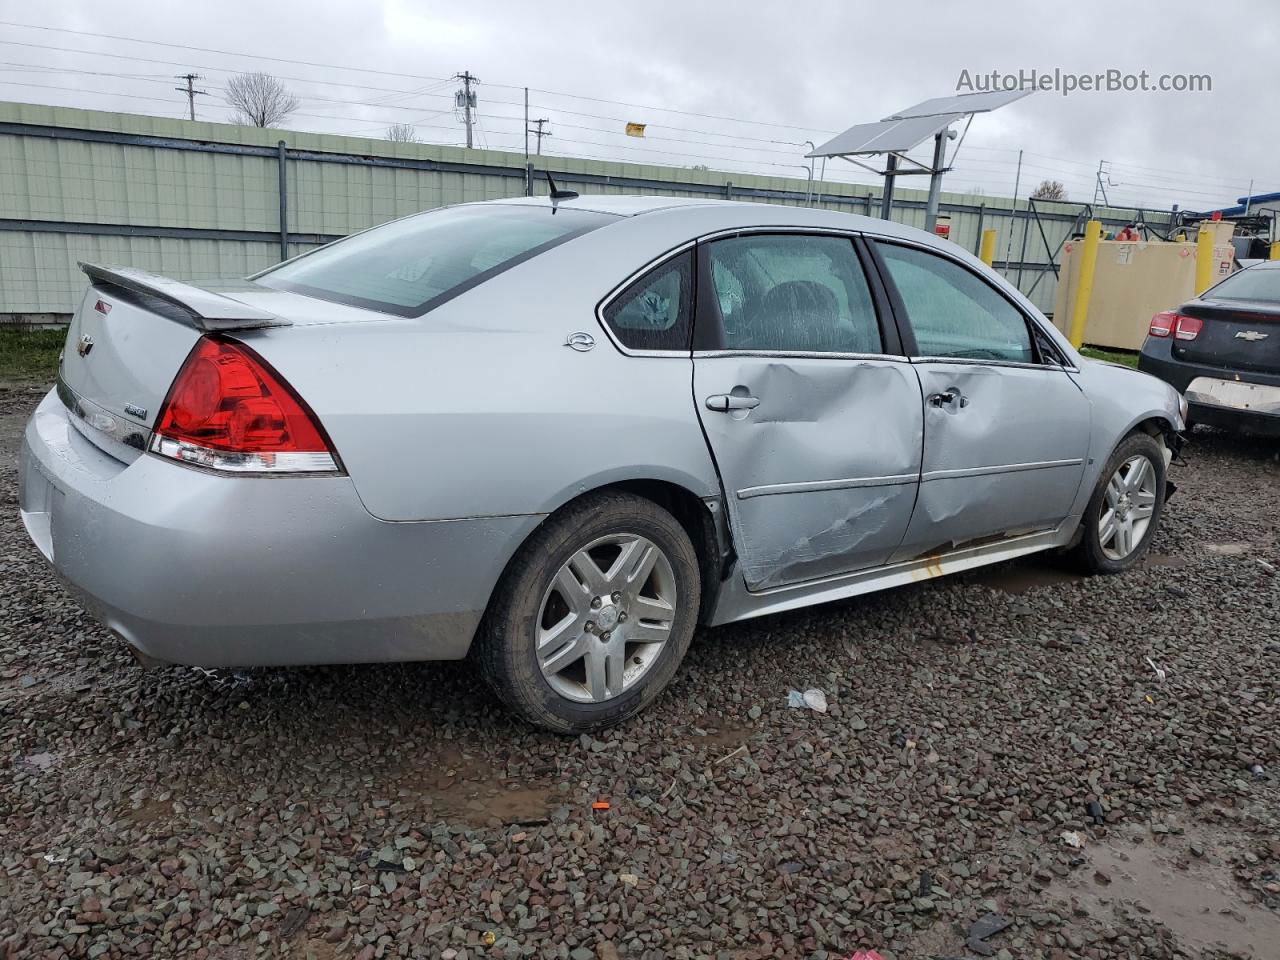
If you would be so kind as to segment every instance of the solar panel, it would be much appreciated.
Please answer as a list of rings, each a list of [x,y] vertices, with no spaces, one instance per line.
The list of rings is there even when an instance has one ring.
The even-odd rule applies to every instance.
[[[964,113],[947,114],[895,119],[857,125],[848,129],[804,156],[809,157],[831,157],[857,154],[900,153],[911,149],[945,129],[952,123],[964,117]]]
[[[920,118],[959,113],[963,115],[991,111],[1029,95],[1033,90],[1014,90],[964,94],[930,99],[886,117],[885,121],[913,118]]]

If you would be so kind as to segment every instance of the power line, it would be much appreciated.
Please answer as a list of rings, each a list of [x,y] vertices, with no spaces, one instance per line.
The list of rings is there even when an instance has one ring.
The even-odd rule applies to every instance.
[[[249,59],[263,60],[328,69],[336,69],[387,76],[403,77],[421,80],[448,82],[449,78],[444,78],[368,68],[247,53],[175,43],[65,28],[6,21],[0,21],[0,25],[62,33],[224,55]],[[686,111],[654,105],[639,104],[537,88],[529,88],[535,92],[552,96],[625,106],[637,109],[650,110],[721,121],[832,134],[837,131],[821,130],[800,125],[742,119],[728,116]],[[515,90],[524,88],[514,85],[497,83],[492,86]],[[86,53],[93,51],[76,51]]]
[[[277,75],[278,79],[301,83],[343,87],[384,92],[391,96],[366,100],[341,100],[319,97],[305,97],[314,101],[375,106],[383,104],[392,109],[417,109],[385,102],[390,100],[412,95],[455,100],[455,96],[429,91],[451,81],[444,80],[415,91],[339,81],[284,75]],[[229,74],[236,73],[239,68],[165,60],[133,55],[38,44],[22,41],[0,40],[0,44],[14,45],[29,48],[146,63],[179,66],[194,66],[203,70]],[[661,129],[732,140],[795,146],[804,146],[800,142],[754,137],[744,134],[718,132],[658,123],[652,125]],[[626,123],[625,119],[556,108],[558,112],[580,117]],[[650,135],[647,139],[695,143],[714,146],[728,146],[732,145]],[[561,126],[568,126],[620,136],[626,134],[591,126],[570,124],[562,122]],[[63,68],[61,72],[92,74],[125,78],[127,75]],[[494,104],[520,106],[516,101],[490,100]],[[738,120],[741,124],[756,124],[760,121]],[[781,150],[769,152],[789,153]]]
[[[427,81],[427,86],[409,90],[376,86],[343,80],[329,80],[306,77],[280,77],[300,83],[335,86],[376,91],[388,95],[363,101],[318,97],[304,97],[308,101],[416,112],[422,108],[390,102],[414,97],[448,98],[446,94],[431,92],[450,82],[448,78],[258,54],[49,26],[0,20],[0,25],[182,50],[196,51],[246,60],[293,64],[314,68]],[[1214,197],[1218,194],[1173,183],[1158,182],[1164,177],[1150,175],[1165,173],[1204,185],[1221,184],[1221,190],[1237,191],[1248,178],[1242,176],[1239,181],[1183,171],[1166,170],[1116,162],[1117,173],[1127,177],[1127,170],[1143,171],[1144,181],[1118,184],[1114,189],[1149,189],[1171,194],[1184,193]],[[537,88],[536,92],[548,97],[607,104],[634,109],[741,125],[829,134],[833,131],[797,125],[755,120],[589,96]],[[192,64],[140,56],[53,46],[22,41],[1,40],[2,43],[87,56],[107,57],[135,62],[175,65],[191,68]],[[705,137],[779,145],[799,145],[790,141],[670,125],[659,122],[652,125],[674,131],[692,133]],[[672,150],[654,150],[628,145],[628,150],[698,159],[709,159],[778,167],[787,165],[709,155],[687,154]],[[654,141],[737,148],[737,144],[668,137],[651,136],[647,138]],[[621,123],[623,118],[552,106],[556,112],[578,117]],[[1029,152],[1025,155],[1092,171],[1091,163]],[[617,137],[624,136],[621,132],[562,121],[559,126]],[[1082,177],[1086,174],[1046,165],[1027,163],[1026,167],[1050,171],[1060,176]],[[57,72],[73,72],[152,82],[147,76],[69,70]],[[88,90],[82,92],[138,99],[161,100],[140,95]],[[19,71],[29,69],[33,72],[54,72],[57,68],[34,65],[12,64]],[[1016,151],[1006,148],[989,148],[973,145],[970,149],[1012,156]],[[622,145],[586,140],[565,140],[561,137],[561,142],[603,146],[613,149]],[[334,115],[296,114],[297,116],[325,120],[356,119]],[[237,68],[196,64],[202,69],[225,73],[235,72]],[[501,122],[518,122],[520,118],[494,113],[490,118]],[[789,151],[750,147],[753,152],[783,154]],[[0,82],[21,86],[39,87],[44,85],[5,80]],[[506,89],[523,89],[509,84],[496,83],[491,86]],[[522,106],[514,101],[493,100],[495,104]],[[194,95],[188,94],[188,110],[192,112]],[[52,86],[48,89],[69,90]],[[468,134],[473,123],[468,123]],[[441,130],[453,129],[436,126]]]

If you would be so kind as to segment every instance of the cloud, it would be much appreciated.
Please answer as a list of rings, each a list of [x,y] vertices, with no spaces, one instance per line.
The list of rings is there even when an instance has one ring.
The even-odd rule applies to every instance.
[[[1040,93],[974,121],[946,187],[1007,196],[1013,188],[1018,152],[1023,150],[1022,195],[1044,178],[1064,180],[1072,200],[1092,200],[1099,160],[1109,161],[1108,193],[1113,202],[1210,208],[1233,202],[1255,180],[1255,191],[1280,189],[1280,171],[1272,174],[1280,133],[1258,107],[1280,33],[1280,8],[1250,5],[1245,16],[1219,6],[1175,0],[1153,5],[1083,2],[1068,6],[1006,1],[964,4],[919,0],[909,5],[812,0],[794,4],[751,2],[533,3],[502,0],[473,4],[395,0],[355,4],[331,0],[223,0],[219,4],[181,6],[136,0],[72,0],[35,9],[22,0],[0,0],[0,19],[233,51],[242,57],[4,26],[0,39],[76,49],[72,53],[0,44],[2,59],[52,67],[150,75],[85,82],[83,75],[0,72],[0,97],[179,116],[186,102],[160,80],[191,63],[213,94],[233,69],[263,69],[286,77],[304,103],[294,127],[373,134],[392,122],[417,122],[425,140],[462,142],[452,107],[452,74],[465,68],[480,77],[480,142],[496,148],[522,148],[523,88],[530,87],[533,115],[550,117],[553,152],[801,177],[803,143],[955,89],[960,72],[1005,71],[1208,73],[1213,81],[1208,93]],[[644,141],[621,136],[627,119],[650,124]],[[212,95],[200,105],[203,115],[221,119],[225,113]],[[14,80],[67,87],[62,90],[15,86]],[[119,59],[121,55],[175,61],[169,64]],[[326,66],[255,59],[271,56]],[[84,51],[114,52],[115,60]]]

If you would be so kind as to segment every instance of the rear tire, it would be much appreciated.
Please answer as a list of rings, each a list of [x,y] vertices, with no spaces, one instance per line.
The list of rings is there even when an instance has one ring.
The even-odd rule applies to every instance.
[[[1100,473],[1097,484],[1082,519],[1082,536],[1073,553],[1075,561],[1087,574],[1116,574],[1129,569],[1141,560],[1148,550],[1163,513],[1166,484],[1164,447],[1146,433],[1132,433],[1119,444]]]
[[[604,492],[585,497],[549,519],[523,544],[500,581],[472,652],[487,681],[507,706],[534,725],[559,733],[576,734],[617,724],[643,709],[670,684],[695,631],[700,594],[699,560],[683,527],[671,514],[645,498],[621,492]]]

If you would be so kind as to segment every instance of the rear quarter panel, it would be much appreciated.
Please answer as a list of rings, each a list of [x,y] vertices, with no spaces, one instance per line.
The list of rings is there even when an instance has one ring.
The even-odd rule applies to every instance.
[[[384,520],[405,521],[545,513],[596,487],[628,479],[656,479],[675,483],[702,497],[718,495],[718,481],[692,404],[691,361],[686,357],[627,357],[618,351],[600,328],[594,307],[617,283],[664,249],[665,238],[629,228],[637,220],[612,224],[515,267],[421,317],[335,327],[321,325],[257,331],[244,338],[288,379],[320,417],[369,512]],[[564,345],[567,335],[581,330],[597,341],[591,351],[577,352]]]

